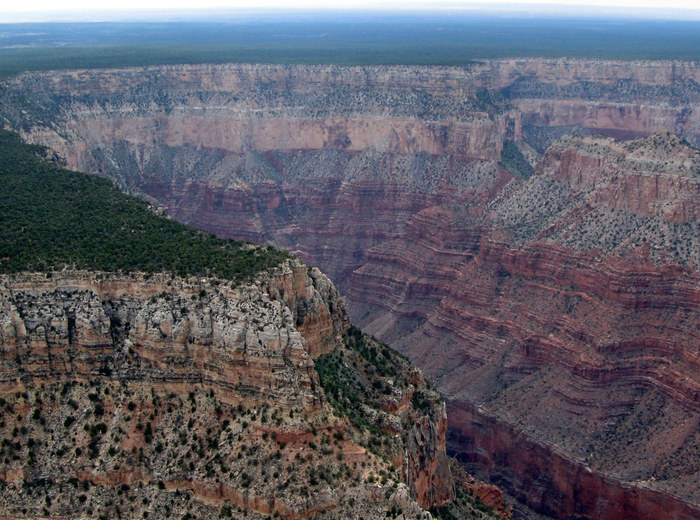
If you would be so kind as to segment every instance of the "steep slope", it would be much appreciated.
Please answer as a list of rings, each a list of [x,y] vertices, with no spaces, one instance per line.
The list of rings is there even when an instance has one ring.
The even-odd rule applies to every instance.
[[[418,507],[396,470],[430,480],[426,486],[411,491],[425,507],[444,504],[452,495],[444,452],[445,414],[433,399],[414,428],[424,441],[415,446],[396,441],[392,449],[402,454],[396,467],[354,442],[349,424],[332,413],[323,396],[311,354],[335,347],[343,326],[342,305],[325,277],[297,263],[277,269],[257,284],[234,289],[216,279],[183,279],[166,276],[124,276],[81,271],[5,276],[2,281],[2,340],[3,452],[1,502],[4,513],[14,517],[71,516],[84,507],[93,516],[215,517],[235,510],[291,518],[342,514],[384,517],[389,510],[420,519],[429,515]],[[307,312],[303,316],[289,309],[290,299]],[[420,458],[410,454],[430,444]],[[432,473],[441,466],[446,473]]]
[[[362,301],[363,326],[408,352],[449,396],[452,449],[476,463],[500,483],[537,509],[566,517],[594,510],[597,518],[658,518],[692,518],[697,516],[700,463],[697,435],[700,416],[699,311],[700,234],[697,202],[700,191],[700,154],[665,131],[644,140],[623,143],[601,138],[568,138],[550,149],[529,181],[512,185],[478,213],[455,209],[426,210],[412,221],[410,239],[385,244],[370,251],[367,263],[353,274],[352,301]],[[695,509],[676,508],[672,496],[636,492],[631,504],[621,490],[630,484],[669,492],[695,504]],[[525,438],[533,451],[521,451]],[[548,493],[532,493],[544,485]],[[395,297],[385,299],[388,287]]]
[[[10,235],[21,221],[25,239],[46,265],[60,265],[65,244],[54,244],[38,229],[46,222],[54,222],[53,233],[68,233],[73,224],[55,211],[66,198],[79,208],[84,232],[94,226],[101,232],[70,239],[75,265],[109,266],[113,259],[91,255],[120,243],[128,250],[130,240],[113,240],[118,230],[133,236],[131,246],[152,237],[150,258],[134,257],[132,268],[183,264],[193,249],[206,259],[216,252],[224,257],[209,270],[233,273],[229,279],[208,275],[180,276],[171,271],[125,273],[70,269],[26,272],[37,260],[3,240],[3,270],[9,273],[0,275],[0,436],[0,512],[13,518],[87,515],[96,518],[138,518],[274,516],[296,518],[349,516],[431,518],[423,508],[447,506],[453,499],[453,487],[445,452],[445,405],[407,361],[394,355],[391,365],[397,391],[384,392],[363,406],[371,418],[357,425],[332,410],[323,393],[313,358],[344,350],[342,336],[348,325],[343,302],[329,280],[318,271],[269,248],[245,246],[195,232],[146,210],[143,203],[120,194],[106,182],[44,164],[15,138],[3,131],[0,146],[0,177],[14,189],[3,197],[3,231]],[[241,254],[247,260],[246,283],[231,270]],[[402,438],[375,424],[374,415],[406,432]],[[355,366],[348,371],[356,378],[370,378],[369,366]],[[110,206],[108,219],[93,218],[106,203]],[[41,180],[45,191],[23,193]],[[168,239],[151,235],[154,228],[170,234]],[[409,398],[418,392],[422,397],[420,409]],[[27,202],[41,206],[34,214]]]
[[[175,218],[224,235],[281,244],[328,272],[346,296],[355,322],[417,360],[448,398],[454,450],[537,510],[569,518],[654,518],[661,509],[671,518],[696,518],[698,505],[698,271],[699,265],[697,152],[660,126],[698,145],[698,64],[527,59],[490,61],[463,68],[380,67],[188,66],[22,75],[3,84],[3,114],[28,140],[52,146],[69,165],[116,179],[122,187],[159,202]],[[592,136],[594,132],[619,137],[652,136],[625,144]]]

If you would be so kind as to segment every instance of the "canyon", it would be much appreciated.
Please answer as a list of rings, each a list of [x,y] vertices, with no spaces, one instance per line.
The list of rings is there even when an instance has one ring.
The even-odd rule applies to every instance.
[[[125,190],[157,204],[176,220],[220,235],[285,247],[328,274],[346,298],[352,322],[412,358],[446,397],[449,416],[448,449],[467,465],[540,513],[562,518],[649,519],[690,519],[700,515],[700,155],[700,68],[692,62],[615,62],[596,60],[511,59],[486,61],[462,67],[360,67],[256,65],[194,65],[23,74],[4,81],[0,88],[0,111],[5,125],[18,131],[27,141],[51,147],[66,167],[109,177]]]
[[[0,201],[0,429],[0,515],[6,518],[227,518],[428,518],[512,519],[511,511],[493,488],[464,473],[446,453],[445,401],[405,357],[350,325],[342,298],[326,276],[282,250],[223,239],[179,224],[140,199],[123,194],[109,181],[58,167],[50,149],[25,144],[17,135],[0,130],[0,182],[6,189]]]

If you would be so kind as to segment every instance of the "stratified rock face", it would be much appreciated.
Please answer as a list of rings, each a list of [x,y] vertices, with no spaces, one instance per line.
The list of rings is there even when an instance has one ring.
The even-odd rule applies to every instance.
[[[48,382],[65,377],[86,382],[99,367],[108,367],[113,377],[148,380],[167,385],[191,385],[201,382],[230,393],[239,401],[238,393],[250,393],[251,405],[273,400],[285,407],[318,408],[320,404],[313,368],[312,354],[334,349],[345,325],[342,301],[330,283],[317,271],[314,278],[307,275],[305,266],[297,265],[269,278],[268,291],[232,288],[225,283],[204,278],[195,282],[158,276],[143,280],[81,272],[57,280],[40,275],[6,280],[2,292],[2,350],[5,361],[1,378],[7,392],[22,379]],[[307,339],[303,334],[304,326],[315,331]],[[323,295],[313,286],[317,279],[321,280]],[[139,358],[138,367],[129,361],[129,355]],[[298,311],[310,307],[303,317]]]
[[[316,365],[323,388],[331,404],[362,431],[365,424],[371,425],[370,431],[381,432],[380,436],[361,435],[356,439],[362,444],[366,444],[392,462],[400,471],[412,494],[421,506],[434,508],[451,505],[456,496],[445,449],[447,421],[443,399],[439,393],[426,382],[420,371],[405,358],[377,340],[360,333],[359,329],[351,327],[344,338],[344,346],[316,359]]]
[[[417,492],[412,483],[405,484],[392,466],[353,441],[347,420],[333,413],[321,390],[313,358],[339,349],[347,322],[342,300],[325,275],[294,260],[261,276],[255,284],[235,287],[223,280],[80,272],[4,276],[0,280],[0,376],[2,456],[0,463],[0,512],[10,517],[75,516],[79,510],[98,517],[162,518],[183,517],[216,518],[244,510],[254,518],[273,514],[292,519],[341,516],[383,518],[393,509],[413,518],[431,518],[414,500],[429,508],[451,500],[452,491],[445,453],[445,404],[431,411],[440,421],[416,425],[417,436],[430,439],[435,459],[410,460],[419,449],[405,442],[396,445],[407,461],[401,472],[446,476],[444,483],[432,482],[433,490],[446,486],[440,497]]]
[[[599,476],[600,496],[611,496],[608,518],[641,517],[650,496],[673,518],[700,504],[698,315],[700,254],[697,153],[675,136],[700,145],[700,68],[694,63],[522,59],[489,61],[463,68],[379,67],[201,66],[27,74],[3,83],[2,115],[29,140],[53,146],[71,167],[104,175],[160,204],[178,220],[225,235],[284,246],[324,269],[347,296],[352,317],[373,334],[408,353],[448,395],[450,405],[469,414],[453,413],[454,450],[534,507],[555,515],[597,518],[596,499],[577,501],[577,487],[545,460],[556,451],[575,473],[588,467]],[[536,448],[516,464],[517,446],[482,442],[476,432],[489,419],[492,431],[522,433]],[[537,168],[531,178],[512,177],[503,155],[514,150]],[[613,137],[650,137],[625,143],[588,135],[597,132]]]
[[[364,327],[408,352],[447,394],[453,435],[447,445],[539,511],[568,518],[583,515],[595,518],[659,518],[697,518],[700,501],[700,365],[697,354],[700,343],[700,221],[697,203],[700,192],[700,154],[664,130],[648,138],[623,144],[604,138],[569,138],[547,151],[534,176],[525,182],[513,182],[488,204],[470,208],[431,208],[418,214],[409,225],[410,237],[372,248],[365,264],[353,274],[350,296]],[[694,505],[676,504],[677,496]]]
[[[663,127],[700,146],[700,67],[688,62],[608,62],[596,60],[489,60],[465,67],[357,67],[250,65],[183,66],[25,74],[2,83],[0,117],[31,141],[46,144],[58,151],[70,168],[107,175],[124,187],[159,202],[176,219],[222,235],[275,244],[300,253],[308,262],[321,266],[345,294],[353,271],[364,264],[366,251],[381,243],[406,236],[408,221],[423,209],[492,198],[512,178],[498,164],[505,141],[514,143],[531,164],[562,134],[600,132],[615,136],[645,136]]]

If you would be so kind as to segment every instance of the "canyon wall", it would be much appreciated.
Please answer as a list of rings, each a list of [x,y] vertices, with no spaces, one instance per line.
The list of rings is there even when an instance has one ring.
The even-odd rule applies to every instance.
[[[415,217],[408,240],[374,248],[353,275],[350,295],[363,326],[408,352],[448,396],[453,451],[539,511],[565,518],[695,518],[698,513],[698,426],[700,407],[698,234],[698,151],[681,144],[675,136],[662,132],[647,139],[623,144],[600,138],[576,138],[563,141],[544,155],[535,176],[490,202],[486,219],[431,207]],[[587,499],[582,492],[591,486],[599,490]],[[447,233],[432,222],[452,223]],[[675,504],[681,498],[694,506]]]
[[[327,272],[347,299],[352,320],[413,358],[447,397],[450,407],[451,449],[474,468],[538,510],[564,518],[641,517],[651,502],[683,519],[700,510],[700,368],[699,219],[700,159],[690,144],[700,145],[700,68],[689,62],[609,62],[593,60],[514,59],[489,61],[460,68],[237,65],[169,67],[25,74],[2,84],[2,113],[6,124],[21,131],[27,140],[51,146],[70,167],[108,176],[126,189],[158,203],[174,218],[218,234],[284,246]],[[582,497],[575,477],[588,469],[594,474],[598,499]],[[478,433],[481,422],[507,441],[499,442]],[[512,150],[534,173],[513,165]],[[531,448],[516,461],[523,438]],[[554,453],[561,464],[547,464]],[[626,142],[609,138],[643,138]]]
[[[161,518],[230,516],[235,510],[259,519],[273,515],[291,519],[345,515],[384,518],[390,510],[415,518],[432,518],[423,508],[439,507],[453,500],[452,482],[445,453],[445,404],[428,390],[420,372],[401,361],[413,375],[410,382],[395,378],[403,393],[422,392],[428,405],[421,411],[407,404],[396,410],[386,404],[403,398],[387,391],[377,405],[387,421],[410,421],[413,437],[391,443],[399,459],[395,466],[358,443],[358,434],[347,418],[333,410],[325,398],[313,360],[342,348],[347,319],[340,296],[325,275],[294,260],[260,276],[254,284],[240,286],[214,278],[180,278],[166,274],[132,275],[79,271],[5,275],[0,280],[0,394],[3,409],[0,475],[0,511],[9,517],[74,516],[80,510],[92,516]],[[378,432],[369,438],[380,443],[387,434]]]
[[[610,475],[594,470],[579,460],[574,460],[558,451],[555,446],[534,442],[528,434],[485,414],[483,410],[465,402],[451,401],[448,411],[453,423],[448,443],[458,458],[468,465],[476,464],[487,468],[492,479],[507,488],[511,494],[538,511],[555,516],[569,518],[593,517],[600,520],[621,519],[649,520],[668,519],[692,520],[697,518],[697,509],[684,503],[680,497],[667,492],[649,489],[644,482],[633,486]]]

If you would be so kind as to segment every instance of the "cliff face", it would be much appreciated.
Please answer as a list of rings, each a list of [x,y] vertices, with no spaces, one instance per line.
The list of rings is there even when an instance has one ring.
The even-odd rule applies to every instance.
[[[603,520],[633,518],[643,520],[666,518],[692,520],[697,518],[697,508],[685,503],[673,494],[649,487],[647,481],[632,485],[608,474],[594,470],[557,451],[555,446],[534,442],[528,434],[485,414],[483,410],[463,402],[452,401],[448,407],[449,416],[454,419],[454,426],[450,431],[449,443],[458,448],[467,459],[489,468],[489,472],[496,481],[508,483],[509,492],[523,502],[544,513],[561,518],[576,518],[592,516],[590,512],[595,510],[595,518]],[[499,458],[508,461],[506,466]]]
[[[454,153],[483,159],[498,158],[501,139],[524,140],[542,152],[555,136],[575,130],[631,137],[648,135],[662,126],[698,145],[700,134],[698,66],[691,62],[614,62],[597,60],[531,59],[489,60],[464,67],[348,67],[328,66],[230,65],[170,66],[100,71],[71,71],[41,74],[29,73],[3,83],[3,115],[10,124],[19,126],[64,152],[72,167],[87,167],[96,145],[124,141],[133,145],[197,146],[237,153],[249,151],[311,150],[332,147],[358,152],[368,147],[395,153]]]
[[[598,518],[596,498],[580,500],[583,487],[572,484],[572,475],[596,474],[594,489],[609,502],[607,518],[639,517],[652,501],[677,519],[699,507],[700,457],[697,446],[700,375],[698,356],[700,233],[698,226],[698,155],[673,134],[700,145],[700,74],[696,63],[524,59],[490,61],[463,68],[380,67],[198,66],[27,74],[3,83],[2,115],[30,141],[51,145],[71,167],[104,175],[158,203],[176,219],[227,236],[277,244],[294,251],[329,274],[348,299],[351,316],[374,335],[409,354],[449,397],[453,450],[534,508],[564,517]],[[509,153],[537,168],[531,178],[516,166]],[[323,320],[305,326],[320,338],[330,324]],[[591,133],[645,139],[620,143]],[[478,433],[485,427],[504,442]],[[534,448],[521,454],[522,438]],[[321,354],[330,348],[315,340]]]
[[[352,272],[363,264],[366,252],[380,243],[406,236],[408,221],[423,209],[493,197],[512,177],[499,166],[505,141],[513,144],[532,165],[561,135],[602,133],[617,137],[647,136],[663,127],[700,146],[698,66],[684,62],[609,62],[597,60],[514,59],[489,61],[461,68],[240,65],[163,66],[138,69],[75,71],[22,75],[2,83],[1,112],[6,124],[21,131],[28,140],[52,146],[70,168],[110,176],[124,188],[157,201],[176,219],[227,236],[275,244],[300,253],[308,262],[321,266],[345,294]]]
[[[80,271],[4,276],[0,284],[0,390],[4,415],[1,427],[3,461],[0,467],[0,508],[10,517],[71,516],[80,510],[92,516],[211,517],[244,510],[253,516],[277,514],[284,518],[333,517],[341,513],[382,518],[392,509],[414,518],[431,517],[414,502],[416,497],[424,508],[442,504],[452,499],[452,485],[445,457],[445,405],[434,401],[430,410],[414,428],[419,441],[397,442],[393,449],[404,455],[397,474],[391,465],[358,444],[352,424],[332,410],[324,397],[313,359],[342,347],[341,337],[348,325],[343,303],[329,280],[318,271],[293,261],[260,277],[256,284],[236,287],[223,280],[134,275],[128,276]],[[429,479],[427,486],[415,486],[415,479]]]
[[[85,382],[102,366],[117,378],[140,378],[160,384],[184,387],[201,382],[221,390],[249,389],[251,405],[275,399],[287,408],[296,405],[311,410],[320,406],[311,356],[335,346],[343,329],[341,300],[335,291],[322,287],[328,300],[324,300],[303,266],[295,266],[270,279],[268,289],[274,287],[273,297],[259,290],[240,290],[206,278],[194,283],[155,277],[144,280],[89,273],[46,278],[40,275],[5,281],[2,293],[3,328],[2,345],[5,360],[3,382],[9,392],[18,380],[51,382],[65,378]],[[139,359],[138,368],[129,361],[130,355]],[[306,307],[311,309],[308,317],[299,313]],[[329,307],[338,309],[332,318]],[[303,329],[313,332],[304,336]]]
[[[699,154],[665,131],[646,139],[627,143],[591,137],[564,140],[545,154],[534,176],[526,182],[514,183],[483,208],[432,208],[419,213],[409,226],[409,237],[371,249],[365,264],[354,272],[350,295],[364,327],[408,351],[448,396],[452,433],[449,447],[539,511],[568,518],[581,514],[604,518],[652,518],[663,509],[665,518],[696,518],[700,472],[697,437],[700,403],[700,366],[697,355],[700,294],[697,197],[700,186]],[[597,500],[610,501],[602,509],[583,495],[593,486]],[[679,495],[694,506],[675,504]],[[523,449],[523,438],[534,447]]]
[[[400,469],[403,479],[420,504],[432,507],[442,507],[454,501],[454,490],[444,443],[447,421],[441,396],[427,384],[419,370],[398,354],[374,339],[360,333],[359,329],[351,327],[344,339],[344,347],[317,358],[316,363],[325,393],[333,406],[342,415],[346,414],[354,425],[371,424],[384,437],[370,437],[361,441],[373,451],[378,451]],[[349,366],[361,368],[349,371]]]

